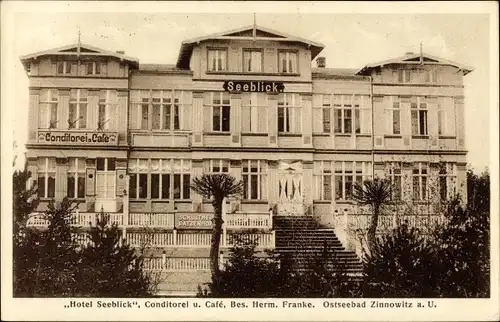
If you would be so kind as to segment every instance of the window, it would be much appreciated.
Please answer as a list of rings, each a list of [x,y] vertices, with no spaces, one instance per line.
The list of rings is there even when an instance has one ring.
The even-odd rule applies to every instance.
[[[171,188],[171,177],[172,168],[170,159],[151,159],[151,199],[166,200],[171,199],[171,194],[170,196]]]
[[[353,191],[354,183],[362,184],[364,180],[367,180],[371,173],[370,166],[370,162],[356,161],[334,161],[335,173],[335,200],[351,200]]]
[[[391,199],[394,201],[398,201],[402,199],[402,170],[401,163],[399,162],[389,163],[389,177],[391,184]]]
[[[106,90],[101,90],[99,96],[98,124],[97,125],[98,130],[107,130],[113,127],[111,125],[113,122],[111,117],[115,114],[111,112],[116,109],[117,104],[113,102],[116,95],[116,91]]]
[[[389,134],[394,134],[396,135],[401,134],[401,103],[398,97],[393,97],[392,106],[392,107],[387,109],[390,126]]]
[[[244,50],[243,53],[243,60],[244,72],[262,72],[262,67],[263,63],[262,56],[262,51],[260,50]]]
[[[437,69],[433,68],[433,69],[424,71],[424,81],[427,83],[436,83],[437,81],[438,72]]]
[[[300,98],[300,94],[286,93],[280,93],[278,96],[278,132],[287,133],[301,132]]]
[[[418,97],[412,99],[411,106],[411,113],[412,135],[428,135],[427,122],[427,104],[422,98]]]
[[[38,188],[38,194],[40,198],[55,198],[56,169],[56,162],[55,158],[38,158],[38,178],[37,182]]]
[[[446,163],[444,162],[439,164],[439,179],[438,183],[439,193],[439,197],[441,201],[445,201],[449,199],[453,192],[453,187],[456,181],[456,164],[452,163]]]
[[[279,63],[278,62],[279,68],[279,72],[282,73],[298,73],[297,59],[298,55],[297,52],[291,51],[280,51],[278,55]]]
[[[71,74],[71,67],[72,63],[68,61],[58,61],[56,65],[57,65],[57,74]]]
[[[96,177],[96,192],[97,198],[114,199],[116,194],[116,166],[114,158],[97,158]]]
[[[68,198],[85,198],[85,175],[86,177],[85,158],[69,158],[69,163],[67,179],[67,194]]]
[[[205,93],[205,108],[208,109],[211,114],[210,118],[212,122],[210,128],[211,131],[218,132],[230,132],[230,98],[229,93],[225,92],[211,92],[209,93]]]
[[[131,91],[131,114],[130,118],[131,128],[135,129],[165,131],[175,131],[183,129],[183,111],[188,109],[190,105],[191,92],[170,90],[160,91],[154,91],[144,90],[142,91]]]
[[[410,70],[406,70],[400,69],[394,72],[397,76],[397,82],[400,83],[410,83],[411,81],[411,72]]]
[[[412,188],[413,192],[413,200],[418,201],[423,201],[427,199],[428,177],[428,165],[425,163],[418,162],[414,163],[412,172],[413,182]]]
[[[173,173],[174,171],[173,177],[174,181],[173,194],[174,199],[190,199],[190,182],[191,162],[190,160],[180,159],[173,159]]]
[[[39,120],[38,128],[57,128],[58,118],[57,116],[58,112],[58,91],[54,89],[40,89]]]
[[[348,134],[352,133],[352,124],[353,118],[352,113],[353,115],[352,101],[353,97],[350,95],[335,95],[334,98],[334,118],[335,130],[334,128],[335,133],[344,134]]]
[[[99,62],[86,62],[86,74],[89,75],[100,75],[101,73],[101,63]]]
[[[228,160],[216,159],[213,159],[209,160],[205,160],[204,163],[204,173],[216,174],[217,173],[229,173],[230,161]]]
[[[209,49],[208,52],[208,71],[226,71],[227,69],[227,49]]]
[[[265,200],[267,197],[266,185],[267,187],[266,179],[267,165],[267,161],[261,160],[242,160],[242,175],[244,187],[243,188],[243,198],[247,200]]]
[[[148,178],[149,164],[148,159],[131,159],[129,163],[129,195],[130,199],[144,199],[148,198]]]
[[[444,135],[442,134],[446,133],[446,125],[445,112],[440,103],[437,105],[438,125],[438,134],[440,135]]]
[[[318,133],[347,133],[366,134],[371,133],[371,116],[368,101],[368,97],[357,95],[341,95],[319,94],[313,96],[313,132]],[[333,122],[332,119],[332,112],[333,114]]]
[[[87,97],[88,93],[87,90],[79,89],[72,89],[70,92],[69,106],[68,129],[85,129],[87,126]]]
[[[241,93],[242,99],[242,132],[263,133],[267,133],[267,120],[268,108],[267,95],[264,93]]]
[[[333,198],[333,174],[332,169],[334,165],[334,161],[314,161],[314,169],[315,191],[315,195],[314,199],[319,200],[331,201]]]

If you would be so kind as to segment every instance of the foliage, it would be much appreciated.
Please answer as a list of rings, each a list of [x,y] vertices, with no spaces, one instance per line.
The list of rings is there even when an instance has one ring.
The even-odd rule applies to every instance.
[[[439,257],[440,279],[439,283],[441,297],[489,297],[490,266],[489,225],[490,218],[489,203],[489,173],[477,175],[468,170],[467,176],[468,182],[468,206],[463,207],[458,196],[450,202],[445,213],[446,224],[435,232],[436,243],[438,247]]]
[[[361,206],[370,206],[373,213],[371,219],[367,235],[369,251],[372,251],[376,246],[376,234],[378,223],[378,218],[382,209],[391,199],[391,186],[389,181],[384,179],[377,178],[364,181],[363,184],[355,183],[353,191],[353,199]]]
[[[69,215],[73,209],[72,203],[66,198],[56,207],[53,201],[49,203],[45,216],[49,222],[48,228],[43,231],[25,229],[21,235],[19,242],[14,244],[14,296],[54,297],[73,296],[77,290],[77,282],[75,276],[78,265],[78,254],[72,238],[72,232],[68,223]]]
[[[236,197],[242,194],[243,190],[243,181],[237,181],[233,176],[223,173],[220,174],[205,174],[200,177],[194,178],[191,187],[195,192],[208,199],[212,198],[212,203],[214,210],[214,214],[210,254],[210,258],[212,278],[212,283],[217,284],[220,277],[219,262],[219,257],[220,241],[223,221],[222,218],[222,204],[225,198],[229,198]]]
[[[19,234],[24,228],[29,215],[38,205],[38,197],[36,199],[37,189],[35,184],[27,189],[27,184],[31,176],[31,172],[28,171],[26,162],[23,170],[16,170],[13,174],[13,233],[16,241],[19,236]]]
[[[81,250],[81,262],[79,266],[78,273],[79,291],[82,295],[94,297],[139,297],[152,295],[154,291],[150,286],[155,286],[151,275],[147,274],[143,269],[144,265],[144,259],[143,255],[128,245],[122,242],[122,232],[116,224],[109,225],[109,216],[101,213],[96,225],[91,227],[89,233],[90,239],[88,245]]]
[[[427,240],[417,229],[411,228],[405,223],[395,228],[388,234],[377,240],[375,246],[372,250],[371,254],[367,254],[364,261],[364,274],[363,297],[434,297],[438,295],[437,291],[436,260],[437,255],[433,244]]]

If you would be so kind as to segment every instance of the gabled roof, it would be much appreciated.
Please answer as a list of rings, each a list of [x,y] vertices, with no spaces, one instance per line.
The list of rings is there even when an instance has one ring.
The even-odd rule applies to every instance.
[[[116,58],[120,60],[126,61],[136,67],[138,67],[139,61],[135,58],[127,56],[119,52],[115,52],[109,51],[89,45],[83,44],[73,44],[65,46],[56,48],[31,54],[22,56],[19,58],[25,67],[29,66],[29,62],[32,60],[42,56],[72,56],[70,55],[79,56],[105,56],[112,57]],[[78,47],[80,49],[78,52]]]
[[[416,65],[420,64],[421,53],[408,53],[405,55],[400,57],[394,58],[379,62],[370,64],[367,65],[357,72],[357,74],[362,75],[369,75],[372,69],[383,66],[393,64],[401,64]],[[464,65],[445,59],[437,57],[427,53],[422,53],[422,59],[424,64],[446,65],[455,67],[463,71],[465,75],[473,71],[473,68]]]
[[[177,67],[182,68],[189,68],[189,63],[194,45],[206,40],[250,40],[254,39],[253,35],[254,25],[246,26],[237,29],[195,38],[183,41],[181,47],[177,62]],[[324,45],[320,43],[311,41],[306,39],[290,35],[267,28],[259,26],[255,26],[255,40],[265,40],[289,42],[295,42],[305,44],[311,48],[311,59],[313,59],[323,50]]]

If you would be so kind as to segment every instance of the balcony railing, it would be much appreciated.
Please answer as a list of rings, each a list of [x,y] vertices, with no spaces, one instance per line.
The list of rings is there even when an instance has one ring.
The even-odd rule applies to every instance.
[[[378,223],[378,231],[382,232],[390,230],[401,224],[406,223],[411,227],[417,228],[424,232],[428,231],[435,227],[444,223],[444,217],[440,215],[429,214],[407,215],[387,215],[383,214],[379,216]],[[358,230],[356,229],[367,230],[370,224],[372,215],[364,213],[362,214],[349,214],[346,216],[341,215],[337,216],[337,224],[344,225],[349,230]],[[347,218],[347,223],[345,222]]]

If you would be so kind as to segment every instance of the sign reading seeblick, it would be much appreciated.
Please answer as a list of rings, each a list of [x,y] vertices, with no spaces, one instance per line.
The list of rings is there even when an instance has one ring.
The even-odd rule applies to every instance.
[[[38,131],[38,142],[41,143],[53,144],[70,145],[118,145],[118,132],[108,132],[86,131],[81,131],[47,130],[45,131]]]
[[[256,81],[255,81],[226,81],[223,85],[223,90],[230,92],[283,92],[285,87],[283,83],[281,82]]]

